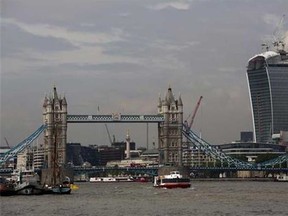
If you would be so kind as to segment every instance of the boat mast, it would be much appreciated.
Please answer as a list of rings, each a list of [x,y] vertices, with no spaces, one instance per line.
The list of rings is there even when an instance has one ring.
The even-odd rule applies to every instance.
[[[56,185],[57,169],[57,123],[55,123],[54,130],[54,138],[53,153],[52,158],[53,158],[52,162],[53,160],[53,168],[52,173],[53,171],[52,175],[53,177],[52,181],[53,185]]]

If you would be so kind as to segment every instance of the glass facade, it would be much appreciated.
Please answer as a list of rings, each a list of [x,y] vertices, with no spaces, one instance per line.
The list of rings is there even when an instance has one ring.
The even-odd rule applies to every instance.
[[[253,132],[249,131],[244,131],[240,132],[240,141],[243,142],[252,142],[253,140]]]
[[[269,51],[265,53],[257,55],[249,60],[247,70],[247,78],[248,82],[253,120],[253,124],[255,137],[254,141],[268,143],[272,142],[272,135],[281,133],[279,131],[288,131],[288,56],[286,52],[281,54]]]

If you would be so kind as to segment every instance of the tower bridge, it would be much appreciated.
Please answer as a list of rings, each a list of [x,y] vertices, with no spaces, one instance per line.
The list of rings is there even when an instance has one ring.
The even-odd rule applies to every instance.
[[[176,166],[183,166],[183,135],[193,145],[202,150],[206,154],[224,164],[228,164],[228,169],[247,170],[267,170],[277,168],[284,170],[287,169],[288,157],[287,153],[269,161],[258,164],[254,164],[238,160],[227,155],[217,149],[212,145],[196,135],[192,130],[188,129],[183,123],[183,105],[181,96],[175,99],[170,86],[164,98],[159,97],[158,106],[157,104],[158,112],[154,115],[149,114],[131,115],[116,113],[101,115],[95,115],[91,114],[85,115],[68,114],[67,103],[66,98],[58,96],[56,87],[54,87],[52,96],[44,98],[43,109],[43,125],[39,128],[27,138],[14,147],[0,158],[1,165],[10,158],[15,156],[29,145],[43,132],[44,138],[44,163],[46,168],[53,168],[53,157],[57,157],[57,164],[64,167],[66,163],[66,154],[67,132],[68,124],[81,123],[156,123],[158,126],[158,138],[159,160],[159,164],[172,164]],[[286,163],[286,168],[281,168],[282,163]],[[201,169],[193,167],[190,169]],[[52,155],[56,152],[57,155]],[[213,169],[219,169],[217,167]]]
[[[172,89],[169,87],[164,100],[159,97],[158,108],[158,113],[155,115],[124,115],[120,113],[113,113],[110,115],[68,115],[67,110],[67,102],[65,97],[61,98],[57,93],[56,87],[53,88],[53,96],[49,98],[45,96],[43,107],[43,119],[44,123],[47,127],[44,132],[44,146],[46,146],[45,158],[48,168],[53,166],[52,161],[52,154],[55,147],[55,137],[57,137],[56,144],[57,142],[57,154],[58,162],[64,166],[66,162],[66,157],[67,125],[69,123],[146,123],[158,123],[158,139],[160,155],[159,160],[160,164],[171,163],[182,167],[182,133],[183,111],[183,105],[181,96],[176,100],[172,92]]]

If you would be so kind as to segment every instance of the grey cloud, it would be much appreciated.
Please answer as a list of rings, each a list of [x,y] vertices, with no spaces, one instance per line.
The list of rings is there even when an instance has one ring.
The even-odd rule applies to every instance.
[[[109,76],[109,74],[104,74],[107,72],[115,73],[119,75],[123,75],[123,73],[129,73],[127,74],[133,73],[137,74],[137,71],[144,71],[148,69],[144,67],[145,66],[139,64],[133,63],[126,63],[122,62],[124,63],[120,63],[92,64],[82,64],[82,65],[70,63],[64,64],[60,64],[60,65],[56,67],[61,70],[61,68],[67,70],[72,70],[70,69],[81,71],[87,71],[89,72],[98,71],[104,76]]]
[[[148,6],[148,8],[155,10],[174,9],[179,10],[188,10],[190,8],[190,4],[189,2],[191,1],[163,1],[163,2],[156,4]]]
[[[85,0],[81,1],[69,0],[58,1],[52,0],[48,1],[30,0],[22,1],[6,0],[2,17],[20,21],[30,26],[46,24],[67,31],[71,39],[70,32],[88,36],[99,34],[103,40],[96,44],[91,40],[80,40],[81,52],[73,52],[75,48],[65,40],[58,40],[47,37],[37,37],[10,26],[2,39],[2,53],[11,54],[31,47],[38,51],[35,56],[25,52],[25,58],[19,54],[9,62],[4,62],[4,74],[19,63],[15,76],[2,76],[1,97],[5,103],[1,103],[1,122],[5,122],[1,128],[2,135],[15,140],[23,135],[23,130],[17,126],[17,122],[23,120],[23,126],[30,125],[30,132],[35,129],[30,123],[41,124],[41,102],[45,92],[49,92],[55,82],[60,92],[66,91],[70,113],[94,113],[100,103],[102,111],[112,112],[116,110],[138,113],[157,112],[157,101],[159,91],[163,95],[170,83],[175,94],[181,93],[185,109],[185,115],[192,111],[200,95],[204,96],[203,105],[202,128],[196,122],[195,131],[201,129],[204,138],[215,143],[238,139],[240,130],[250,130],[252,126],[247,83],[245,73],[248,59],[261,51],[262,35],[272,34],[274,29],[270,22],[274,17],[262,20],[266,13],[280,17],[288,6],[287,0],[236,1],[224,0],[203,0],[183,1],[189,8],[183,4],[177,8],[162,6],[163,10],[152,10],[147,7],[177,1],[143,1],[127,0],[103,1]],[[106,143],[107,137],[100,134],[95,138],[93,133],[86,133],[94,130],[86,126],[87,131],[80,128],[69,133],[68,139],[86,143]],[[22,114],[17,108],[17,98],[22,98],[29,95],[29,101],[21,100],[26,106]],[[143,130],[132,131],[136,141],[143,142]],[[46,64],[35,64],[33,60],[39,53]],[[18,112],[17,120],[13,119],[13,113]],[[65,52],[68,57],[62,55],[65,49],[72,52]],[[20,56],[23,62],[18,62]],[[11,112],[10,106],[14,106]]]
[[[4,23],[2,26],[2,30],[1,45],[2,45],[1,49],[1,53],[2,57],[6,57],[18,53],[22,53],[24,49],[35,50],[43,52],[51,52],[65,50],[72,50],[78,48],[65,40],[50,37],[46,37],[36,36],[22,30],[18,27],[14,25]]]

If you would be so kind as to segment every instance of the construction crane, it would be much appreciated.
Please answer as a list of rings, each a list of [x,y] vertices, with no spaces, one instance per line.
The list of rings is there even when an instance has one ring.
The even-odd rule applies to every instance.
[[[113,136],[113,142],[112,142],[111,136],[107,125],[106,123],[105,126],[107,133],[110,144],[112,145],[113,144],[111,143],[115,142],[114,138],[114,134]],[[100,112],[100,107],[99,106],[97,107],[98,113],[99,115]]]
[[[204,96],[200,96],[200,97],[195,108],[193,112],[193,114],[191,118],[191,120],[189,124],[187,129],[189,129],[190,130],[192,126],[197,112],[200,105],[201,101],[203,97]],[[186,121],[187,121],[190,116],[191,115],[189,115]]]
[[[10,148],[8,141],[6,137],[4,137],[7,147]]]
[[[193,113],[191,113],[185,121],[184,123],[186,132],[189,133],[190,130],[192,126],[197,112],[200,105],[201,101],[203,97],[204,96],[200,96],[200,98],[199,98],[196,106],[193,112]],[[188,151],[187,161],[187,165],[190,165],[191,161],[192,154],[191,149],[191,143],[189,142],[187,136],[186,138],[186,143]],[[190,118],[191,114],[192,114],[191,120],[189,124],[188,123],[188,119]],[[198,149],[198,153],[199,155],[199,151]]]
[[[273,40],[272,42],[275,48],[276,46],[277,50],[279,50],[279,46],[282,45],[282,50],[284,50],[285,44],[284,40],[285,38],[284,24],[285,14],[284,14],[281,19],[273,33]]]
[[[105,126],[108,136],[110,144],[112,145],[113,142],[112,141],[109,130],[107,124],[105,124]]]
[[[275,31],[274,29],[273,33],[269,39],[267,37],[266,42],[262,43],[262,48],[265,48],[267,52],[270,48],[270,46],[272,46],[279,52],[283,52],[286,44],[285,43],[285,37],[284,24],[285,14],[284,14],[279,22],[276,26]]]

